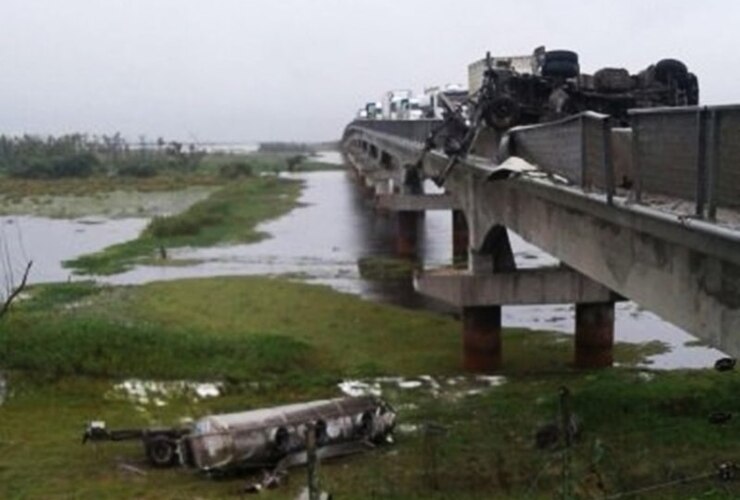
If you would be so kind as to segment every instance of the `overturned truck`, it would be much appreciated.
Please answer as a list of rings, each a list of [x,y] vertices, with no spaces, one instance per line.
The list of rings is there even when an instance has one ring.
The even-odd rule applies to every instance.
[[[236,413],[206,416],[185,427],[108,430],[104,422],[92,422],[86,427],[82,442],[141,440],[150,463],[157,467],[167,467],[179,464],[195,468],[210,474],[218,474],[242,470],[272,468],[284,468],[305,463],[309,430],[313,430],[319,456],[325,458],[350,454],[367,449],[388,439],[394,428],[396,413],[386,402],[374,397],[349,397],[295,404]]]
[[[530,56],[488,57],[469,65],[469,87],[471,92],[485,98],[483,118],[488,126],[501,130],[515,126],[554,120],[589,110],[607,114],[619,125],[627,125],[629,120],[627,111],[634,108],[665,107],[696,105],[699,101],[699,88],[697,76],[690,72],[684,63],[675,59],[663,59],[635,74],[630,74],[626,69],[609,67],[600,69],[592,75],[581,72],[578,54],[568,50],[548,50],[540,46]]]

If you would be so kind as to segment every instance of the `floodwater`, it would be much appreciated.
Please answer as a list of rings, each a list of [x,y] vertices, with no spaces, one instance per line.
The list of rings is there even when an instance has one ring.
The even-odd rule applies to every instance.
[[[29,277],[29,283],[38,283],[67,281],[73,278],[71,271],[62,266],[63,261],[96,251],[111,245],[136,238],[149,221],[144,218],[111,219],[95,217],[90,217],[75,219],[57,219],[29,216],[0,216],[0,240],[2,244],[0,251],[3,272],[10,267],[15,283],[19,278],[28,260],[34,261]]]
[[[261,225],[259,229],[270,234],[271,238],[255,244],[224,246],[201,249],[171,249],[169,257],[200,261],[195,265],[164,267],[139,266],[123,274],[100,278],[104,282],[116,284],[137,284],[151,281],[198,277],[232,275],[285,275],[313,283],[326,284],[338,290],[408,307],[446,310],[444,306],[414,294],[410,281],[371,281],[360,278],[357,261],[365,256],[394,256],[395,223],[391,216],[373,212],[371,203],[343,171],[296,174],[292,176],[306,182],[301,201],[303,205],[284,216]],[[68,280],[70,272],[62,268],[59,262],[136,236],[146,223],[145,219],[93,220],[57,220],[28,217],[0,218],[6,235],[15,223],[22,231],[25,254],[35,259],[32,282]],[[629,302],[616,305],[616,339],[628,342],[663,341],[670,347],[670,352],[652,357],[649,365],[654,368],[708,368],[722,355],[720,351],[701,346],[686,345],[693,337],[633,303]],[[574,328],[573,305],[503,307],[503,325],[572,333]],[[420,235],[420,256],[426,269],[451,264],[451,214],[443,211],[426,213]],[[519,267],[529,267],[553,264],[556,260],[512,234],[512,244]],[[323,160],[341,161],[339,154]]]

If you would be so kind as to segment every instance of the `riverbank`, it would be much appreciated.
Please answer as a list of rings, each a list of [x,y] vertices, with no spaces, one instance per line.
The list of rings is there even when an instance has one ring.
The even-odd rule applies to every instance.
[[[137,239],[109,247],[99,252],[67,261],[65,265],[79,274],[90,274],[105,275],[123,272],[137,264],[178,265],[177,261],[168,260],[167,249],[179,247],[198,247],[229,243],[244,243],[255,242],[268,236],[258,231],[255,227],[264,220],[280,216],[295,207],[300,193],[301,182],[270,176],[250,177],[236,180],[213,192],[206,198],[192,205],[183,212],[168,216],[155,217]]]
[[[732,374],[703,371],[654,372],[630,368],[656,348],[619,345],[615,352],[621,368],[582,373],[569,367],[573,338],[555,333],[506,330],[504,339],[505,369],[495,377],[472,377],[459,374],[459,322],[453,318],[373,303],[323,287],[257,277],[189,280],[132,287],[101,287],[88,283],[35,286],[0,326],[0,364],[8,368],[8,398],[0,407],[0,491],[4,497],[50,497],[73,491],[79,497],[216,498],[234,495],[244,482],[238,479],[215,482],[179,469],[160,471],[147,468],[138,442],[84,447],[77,443],[85,421],[102,418],[112,427],[178,424],[179,419],[340,395],[343,390],[382,393],[400,413],[396,444],[367,454],[321,465],[323,486],[342,498],[523,498],[548,498],[563,485],[559,451],[536,449],[534,430],[558,416],[558,390],[564,385],[570,388],[573,408],[584,428],[571,453],[570,485],[584,499],[710,471],[712,462],[736,458],[740,433],[737,422],[715,427],[706,420],[711,411],[740,412],[737,396],[740,380]],[[708,498],[732,498],[738,489],[705,481],[662,492],[665,498],[710,492]],[[303,473],[298,469],[285,487],[267,494],[269,498],[293,498],[303,483]],[[181,380],[210,382],[212,389],[202,394]]]

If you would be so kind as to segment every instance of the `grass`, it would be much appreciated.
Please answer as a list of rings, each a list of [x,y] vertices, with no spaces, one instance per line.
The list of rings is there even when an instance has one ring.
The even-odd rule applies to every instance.
[[[323,287],[259,277],[185,280],[132,287],[99,287],[87,282],[30,287],[30,298],[19,303],[0,326],[0,365],[10,368],[11,397],[0,409],[0,498],[41,498],[73,496],[77,498],[221,498],[234,496],[243,482],[239,479],[215,482],[183,470],[152,470],[144,464],[140,443],[126,443],[84,447],[78,444],[84,421],[101,418],[112,427],[176,424],[180,418],[247,409],[337,395],[336,382],[349,376],[374,380],[378,375],[433,376],[440,385],[439,394],[426,387],[404,391],[390,382],[383,386],[384,396],[398,409],[400,422],[421,429],[433,422],[443,433],[399,432],[397,445],[324,465],[320,468],[323,485],[341,498],[549,498],[562,485],[560,452],[535,450],[532,436],[538,425],[557,417],[558,388],[566,384],[573,394],[571,406],[583,422],[584,432],[572,450],[572,482],[579,498],[591,498],[704,472],[714,461],[739,459],[740,426],[735,420],[724,426],[709,426],[706,415],[714,411],[740,412],[738,374],[703,371],[659,373],[625,367],[584,373],[570,368],[572,338],[559,334],[508,329],[504,338],[506,384],[468,396],[470,379],[459,379],[459,322],[449,317],[373,303]],[[123,377],[225,380],[225,393],[218,398],[197,400],[177,394],[166,397],[166,405],[137,402],[113,393],[112,385]],[[704,482],[658,491],[653,497],[735,498],[739,491],[737,483]],[[657,348],[619,345],[615,358],[624,365],[633,364]],[[302,471],[296,470],[285,487],[262,495],[271,499],[294,498],[304,481]],[[144,474],[133,473],[121,463],[140,467]]]
[[[360,274],[363,279],[380,281],[389,280],[407,280],[411,278],[415,270],[419,265],[418,263],[405,259],[389,257],[375,256],[369,256],[358,259],[358,269]]]
[[[258,223],[285,213],[295,206],[300,190],[300,183],[271,176],[242,178],[211,194],[207,199],[194,204],[184,212],[171,216],[155,217],[138,239],[109,247],[99,252],[68,261],[64,264],[80,274],[96,274],[100,275],[120,273],[143,261],[149,262],[165,248],[188,246],[207,246],[224,243],[242,243],[258,241],[268,236],[256,230]]]
[[[0,177],[0,194],[5,195],[9,201],[18,201],[24,198],[48,195],[53,196],[86,196],[114,191],[156,192],[181,190],[191,186],[211,186],[223,184],[223,180],[214,175],[194,174],[170,174],[143,178],[129,177],[117,177],[102,175],[98,175],[86,178],[45,179],[25,179],[6,177]]]

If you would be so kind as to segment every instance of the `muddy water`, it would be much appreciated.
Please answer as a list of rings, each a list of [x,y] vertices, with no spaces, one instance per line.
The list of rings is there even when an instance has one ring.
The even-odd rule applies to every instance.
[[[408,307],[445,308],[416,295],[409,281],[368,281],[360,277],[357,265],[358,259],[370,256],[394,256],[395,223],[391,217],[373,213],[370,203],[342,171],[296,174],[306,183],[301,200],[303,206],[280,218],[261,225],[260,229],[273,236],[257,244],[228,246],[200,249],[172,249],[170,257],[199,260],[198,264],[182,267],[138,267],[128,272],[100,279],[106,282],[118,284],[137,284],[151,281],[223,275],[289,275],[309,282],[327,284],[338,290]],[[24,251],[35,260],[32,281],[61,281],[69,278],[69,271],[61,268],[61,261],[135,237],[147,222],[143,219],[106,220],[102,219],[55,220],[30,217],[0,218],[4,233],[11,236],[13,230],[22,229]],[[702,346],[686,346],[694,338],[631,302],[617,305],[616,338],[629,342],[663,341],[670,346],[671,352],[653,357],[651,366],[658,368],[709,367],[722,353]],[[567,305],[504,307],[503,320],[505,325],[572,333],[574,327],[573,306]],[[426,268],[449,264],[451,260],[451,217],[449,212],[428,212],[420,236],[421,257]],[[557,262],[551,257],[512,234],[512,244],[519,267],[533,267]],[[20,248],[12,254],[23,255]]]

